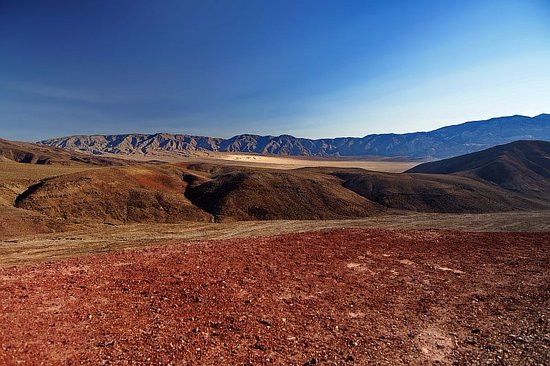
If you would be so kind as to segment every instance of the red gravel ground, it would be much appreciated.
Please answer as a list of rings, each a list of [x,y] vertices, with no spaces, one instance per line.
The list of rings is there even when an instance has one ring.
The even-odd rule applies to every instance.
[[[0,269],[0,364],[175,364],[179,365],[308,364],[498,364],[550,365],[550,234],[471,233],[438,231],[402,231],[345,229],[262,238],[173,244],[151,249],[109,253],[29,266],[20,266]]]

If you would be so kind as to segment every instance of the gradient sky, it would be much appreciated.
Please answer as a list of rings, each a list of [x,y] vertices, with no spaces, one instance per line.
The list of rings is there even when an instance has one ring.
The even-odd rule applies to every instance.
[[[362,136],[372,133],[429,130],[450,124],[505,115],[550,113],[550,0],[375,1],[225,0],[96,0],[64,1],[0,0],[0,138],[32,141],[59,135],[168,132],[228,137],[239,133],[288,134],[304,137]]]

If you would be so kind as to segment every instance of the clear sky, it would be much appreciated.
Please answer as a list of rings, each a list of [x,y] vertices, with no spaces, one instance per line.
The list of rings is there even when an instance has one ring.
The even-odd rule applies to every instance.
[[[362,136],[372,133],[430,130],[445,125],[504,115],[550,113],[550,0],[373,1],[237,0],[68,0],[64,1],[0,0],[0,138],[32,140],[72,134],[152,132],[184,133],[225,137],[242,133],[291,134],[302,137]]]

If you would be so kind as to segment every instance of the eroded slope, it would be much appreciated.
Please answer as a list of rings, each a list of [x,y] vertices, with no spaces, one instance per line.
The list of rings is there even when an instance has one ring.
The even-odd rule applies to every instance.
[[[174,166],[125,167],[97,169],[44,180],[31,187],[19,196],[16,202],[17,207],[41,212],[53,217],[59,217],[67,220],[119,222],[170,222],[193,221],[211,221],[211,216],[189,202],[184,195],[186,184],[182,178],[182,170]]]

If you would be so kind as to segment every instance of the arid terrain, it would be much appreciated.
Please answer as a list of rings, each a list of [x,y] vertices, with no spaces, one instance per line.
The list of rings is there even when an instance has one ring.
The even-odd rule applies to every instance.
[[[358,168],[384,172],[399,173],[407,170],[423,162],[423,160],[412,160],[405,158],[364,157],[358,158],[349,157],[333,158],[325,158],[302,156],[266,155],[246,153],[209,152],[197,152],[187,153],[177,152],[153,151],[147,154],[140,154],[136,153],[128,154],[102,153],[101,156],[108,159],[113,158],[130,162],[151,163],[164,163],[213,164],[224,166],[242,167],[287,170],[311,167],[348,168]]]
[[[362,219],[340,220],[279,220],[212,223],[187,222],[179,224],[166,224],[150,223],[113,225],[109,224],[75,224],[67,225],[55,220],[56,226],[50,227],[56,232],[36,233],[36,226],[27,226],[27,231],[14,229],[5,233],[0,239],[0,266],[32,263],[50,261],[80,255],[94,254],[125,249],[149,247],[169,242],[188,242],[203,240],[258,237],[272,236],[283,233],[294,233],[333,229],[355,228],[414,229],[431,229],[473,232],[550,232],[550,210],[540,211],[481,214],[451,214],[417,213],[376,216]]]
[[[334,230],[258,238],[168,244],[154,248],[100,254],[29,266],[6,267],[0,270],[0,327],[11,330],[0,335],[0,361],[5,364],[34,363],[39,360],[49,364],[264,364],[299,365],[328,364],[344,365],[361,364],[509,364],[540,365],[549,363],[550,278],[548,269],[550,237],[548,233],[471,233],[431,230],[338,229]]]
[[[550,366],[550,6],[550,0],[462,1],[206,1],[202,0],[128,1],[0,1],[0,366],[114,365],[157,366],[437,366]]]
[[[418,165],[406,172],[397,171],[397,161],[378,161],[378,171],[333,164],[354,162],[333,159],[315,166],[316,159],[269,157],[277,162],[287,159],[293,164],[282,165],[240,154],[243,161],[189,157],[180,161],[148,162],[91,155],[29,144],[3,142],[0,179],[0,327],[10,331],[0,333],[0,364],[164,364],[215,365],[219,364],[344,365],[454,364],[539,365],[549,364],[550,246],[549,146],[548,142],[519,142],[452,159]],[[294,160],[314,164],[300,166]]]
[[[41,213],[45,220],[62,220],[67,223],[129,223],[144,222],[179,223],[188,221],[217,222],[260,220],[285,220],[353,219],[402,212],[481,213],[516,211],[542,211],[550,208],[549,184],[550,172],[549,164],[550,142],[521,141],[471,154],[472,158],[455,164],[455,158],[421,165],[403,173],[391,173],[352,168],[317,167],[286,170],[199,162],[167,163],[147,163],[129,162],[123,167],[118,160],[109,161],[107,166],[90,169],[91,163],[72,173],[68,171],[44,178],[25,187],[28,182],[23,175],[19,184],[10,183],[14,188],[6,193],[4,200],[25,212]],[[453,171],[423,173],[434,164],[453,166]],[[480,161],[480,167],[472,167],[472,161]]]

